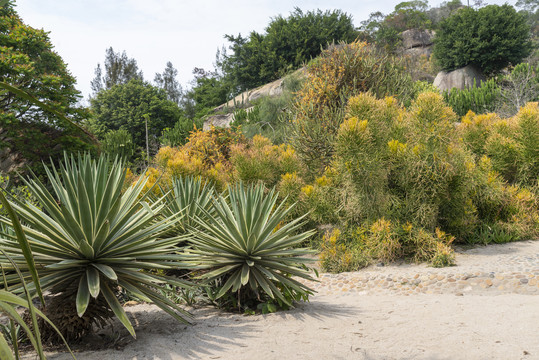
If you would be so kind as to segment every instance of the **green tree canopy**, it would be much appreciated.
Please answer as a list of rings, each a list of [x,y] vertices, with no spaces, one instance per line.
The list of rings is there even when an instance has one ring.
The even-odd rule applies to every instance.
[[[62,59],[54,50],[47,33],[43,30],[38,30],[24,24],[11,3],[7,3],[0,11],[0,81],[13,86],[45,104],[48,108],[63,115],[74,123],[79,123],[89,115],[87,111],[77,105],[81,94],[75,87],[75,78],[71,75]],[[6,90],[0,90],[0,146],[3,150],[1,160],[17,158],[16,164],[37,165],[36,169],[42,169],[41,161],[49,162],[49,158],[56,159],[61,157],[64,150],[71,151],[89,150],[93,148],[91,139],[78,128],[61,117],[38,106],[27,98]]]
[[[165,91],[139,79],[132,79],[128,83],[116,85],[107,90],[100,91],[91,101],[91,109],[94,117],[90,120],[90,127],[99,138],[103,139],[108,132],[123,129],[131,134],[135,147],[146,149],[146,136],[145,123],[147,118],[149,140],[154,146],[158,145],[158,139],[163,129],[174,126],[183,113],[177,104],[169,100]]]
[[[517,64],[531,52],[530,29],[525,16],[516,12],[512,6],[506,4],[501,6],[491,5],[476,10],[469,7],[461,9],[445,20],[441,22],[435,38],[434,55],[441,67],[445,70],[451,70],[471,64],[475,65],[487,73],[493,73],[501,70],[511,64]]]
[[[95,76],[91,83],[91,88],[96,95],[99,91],[109,89],[118,84],[125,84],[134,79],[143,80],[143,73],[139,69],[136,60],[128,57],[125,51],[116,53],[111,46],[106,51],[106,55],[104,65],[105,71],[104,75],[100,64],[98,64],[94,72]]]
[[[169,60],[166,65],[165,70],[161,73],[156,73],[154,78],[154,82],[158,88],[163,89],[167,93],[168,99],[176,103],[176,104],[180,104],[181,99],[183,94],[181,86],[176,78],[178,74],[178,71]]]
[[[230,43],[230,54],[224,54],[219,65],[224,75],[225,80],[231,84],[232,93],[236,93],[259,86],[283,76],[287,71],[298,68],[304,63],[319,55],[323,47],[330,43],[342,41],[349,42],[355,40],[357,33],[352,22],[351,16],[339,10],[329,11],[311,11],[304,13],[298,7],[286,18],[280,15],[272,19],[263,35],[253,31],[248,37],[226,35],[225,37]]]

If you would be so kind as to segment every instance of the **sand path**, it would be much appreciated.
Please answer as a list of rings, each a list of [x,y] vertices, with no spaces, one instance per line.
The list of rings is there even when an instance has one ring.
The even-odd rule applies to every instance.
[[[193,310],[197,322],[193,327],[179,324],[152,305],[136,305],[127,309],[137,324],[137,340],[131,340],[124,330],[116,325],[117,349],[77,353],[78,360],[99,359],[167,360],[188,359],[377,359],[539,359],[539,294],[537,282],[539,278],[539,241],[529,241],[474,249],[458,254],[456,267],[435,269],[422,265],[406,264],[367,268],[358,272],[323,276],[316,295],[307,303],[301,304],[294,310],[267,315],[247,316],[223,313],[211,308],[202,308]],[[63,360],[71,358],[65,354],[49,354],[49,359]]]

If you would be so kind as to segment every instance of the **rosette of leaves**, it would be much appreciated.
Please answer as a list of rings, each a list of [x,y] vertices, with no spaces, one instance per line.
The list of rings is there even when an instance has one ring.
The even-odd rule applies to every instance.
[[[46,308],[52,314],[55,308],[72,309],[71,319],[66,313],[57,326],[68,339],[78,338],[91,330],[94,320],[100,323],[102,318],[116,316],[134,337],[134,329],[116,296],[120,287],[144,301],[152,302],[179,321],[189,322],[189,314],[160,293],[167,283],[187,287],[186,283],[168,277],[154,270],[166,270],[178,265],[179,257],[174,254],[178,238],[161,237],[174,219],[162,218],[157,221],[164,206],[164,197],[153,203],[146,203],[148,192],[142,192],[147,180],[144,176],[122,193],[126,170],[122,161],[116,160],[111,162],[106,156],[94,161],[89,155],[67,156],[58,169],[54,166],[46,171],[52,192],[36,177],[25,180],[25,184],[40,205],[41,209],[28,202],[13,199],[9,202],[22,219],[24,231],[27,235],[43,291],[50,291],[54,299],[63,299]],[[26,278],[31,279],[21,249],[15,238],[6,233],[0,240],[0,245],[17,264]],[[96,314],[96,309],[103,309],[99,319],[85,319],[86,314]],[[17,284],[16,278],[7,272],[6,279],[9,284]],[[1,223],[10,225],[9,219],[0,216]],[[8,271],[10,265],[0,258],[0,262]],[[10,288],[16,292],[22,289],[15,285]],[[35,288],[35,284],[29,283],[30,289]]]
[[[241,310],[243,305],[255,302],[261,303],[271,301],[291,307],[294,300],[307,298],[313,291],[297,279],[315,280],[310,276],[305,263],[313,260],[304,256],[312,254],[311,250],[298,247],[308,238],[313,235],[315,231],[300,232],[305,215],[287,223],[284,221],[294,207],[285,207],[284,201],[276,205],[278,196],[273,189],[266,194],[263,185],[245,187],[240,183],[228,188],[228,198],[221,195],[214,202],[215,215],[196,219],[202,230],[194,232],[189,239],[192,246],[186,253],[189,262],[194,268],[201,269],[203,273],[198,277],[213,283],[221,284],[213,300],[218,300],[226,295],[231,296]]]
[[[37,357],[41,360],[46,359],[42,345],[38,323],[38,318],[45,322],[55,331],[65,344],[73,359],[76,359],[60,332],[50,320],[40,311],[34,306],[32,297],[24,280],[24,278],[17,265],[7,254],[4,250],[0,249],[0,252],[12,266],[19,279],[23,292],[23,296],[18,296],[11,292],[7,283],[3,266],[0,265],[0,270],[3,280],[3,289],[0,290],[0,314],[5,316],[10,320],[5,324],[0,324],[0,359],[13,360],[20,358],[18,342],[20,333],[18,330],[23,329],[26,336],[36,352]],[[39,281],[31,250],[27,239],[23,231],[18,218],[0,189],[0,201],[4,210],[8,215],[12,222],[12,229],[21,249],[28,269],[37,286],[35,287],[37,295],[42,303],[44,303],[44,298],[39,285]],[[28,312],[29,321],[25,321],[16,309],[21,307],[26,309]]]
[[[203,181],[200,177],[188,176],[181,177],[173,179],[172,184],[171,191],[165,195],[166,201],[166,205],[163,210],[163,216],[167,217],[178,218],[178,220],[173,227],[169,227],[170,232],[175,235],[185,234],[189,229],[198,228],[198,224],[194,219],[198,218],[202,219],[207,215],[212,216],[214,212],[213,207],[213,201],[215,193],[214,187],[206,181]]]

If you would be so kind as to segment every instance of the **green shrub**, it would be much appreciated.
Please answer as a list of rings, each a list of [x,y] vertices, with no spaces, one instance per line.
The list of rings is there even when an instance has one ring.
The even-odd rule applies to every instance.
[[[330,272],[355,271],[376,261],[390,262],[402,259],[417,262],[427,261],[436,267],[449,266],[454,264],[454,253],[451,247],[454,238],[438,229],[433,232],[420,228],[415,228],[411,223],[399,224],[382,218],[372,222],[366,222],[359,226],[349,226],[342,231],[336,228],[330,233],[326,233],[322,242],[320,258],[323,269]]]
[[[127,161],[132,161],[135,154],[136,149],[131,134],[127,130],[121,129],[119,130],[111,130],[106,133],[102,142],[102,149],[104,153],[109,155],[113,158],[118,157]]]
[[[166,146],[173,147],[177,147],[182,145],[186,143],[192,131],[202,127],[202,122],[201,120],[193,122],[193,120],[182,117],[176,123],[172,128],[167,128],[163,129],[162,134],[160,140],[161,145]]]
[[[510,64],[517,64],[530,54],[531,47],[529,26],[524,15],[517,13],[512,6],[506,4],[501,6],[495,5],[489,5],[477,10],[470,7],[464,7],[440,23],[436,34],[433,55],[444,70],[453,70],[470,64],[474,64],[486,73],[498,72]]]
[[[454,88],[449,91],[444,91],[443,95],[446,102],[453,110],[457,115],[462,116],[466,115],[470,111],[480,114],[493,111],[496,107],[501,95],[501,90],[494,79],[490,79],[479,86],[474,82],[473,86],[469,89],[460,89]]]
[[[247,183],[254,183],[261,181],[270,187],[275,186],[284,174],[297,172],[301,169],[299,161],[295,152],[290,145],[273,145],[270,140],[259,135],[255,135],[252,140],[244,144],[240,144],[236,145],[231,148],[231,157],[230,161],[235,173],[236,178]]]

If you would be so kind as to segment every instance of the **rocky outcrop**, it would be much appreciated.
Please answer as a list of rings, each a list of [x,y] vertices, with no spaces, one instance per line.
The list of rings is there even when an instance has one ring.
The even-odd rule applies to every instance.
[[[233,99],[215,108],[214,112],[226,111],[230,109],[241,108],[246,108],[251,106],[252,102],[263,97],[268,96],[272,97],[281,95],[283,91],[283,84],[284,78],[281,78],[265,85],[259,87],[255,89],[246,91],[238,95]],[[302,68],[298,70],[292,75],[296,75],[305,73],[305,68]]]
[[[476,67],[472,65],[468,65],[462,68],[447,72],[448,71],[442,71],[438,73],[434,81],[433,85],[437,87],[441,91],[445,91],[454,88],[460,89],[471,88],[475,82],[476,86],[480,86],[481,82],[487,81],[485,77],[481,70]]]
[[[213,110],[215,114],[207,117],[203,125],[203,130],[209,130],[211,126],[220,127],[229,127],[234,118],[233,113],[235,109],[244,108],[248,110],[252,107],[253,102],[260,98],[268,96],[273,97],[280,96],[283,92],[283,84],[284,78],[282,78],[252,90],[245,91],[226,103],[219,106]],[[294,76],[305,74],[305,68],[301,68],[292,74]]]
[[[434,31],[430,30],[411,29],[405,31],[401,33],[402,43],[403,49],[407,50],[415,48],[422,48],[429,47],[433,45]]]
[[[224,114],[212,115],[210,116],[204,121],[203,128],[204,131],[210,130],[212,126],[215,127],[223,127],[227,128],[231,126],[230,125],[234,120],[234,113],[227,113],[229,114]]]

